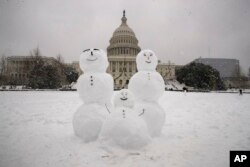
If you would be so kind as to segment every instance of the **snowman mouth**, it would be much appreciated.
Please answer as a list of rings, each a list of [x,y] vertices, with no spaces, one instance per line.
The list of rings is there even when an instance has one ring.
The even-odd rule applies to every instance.
[[[148,61],[144,61],[149,64],[150,63],[152,62],[150,60],[146,60]]]
[[[87,61],[96,61],[97,59],[97,57],[93,59],[87,58]]]
[[[119,98],[124,101],[128,99],[129,98]]]

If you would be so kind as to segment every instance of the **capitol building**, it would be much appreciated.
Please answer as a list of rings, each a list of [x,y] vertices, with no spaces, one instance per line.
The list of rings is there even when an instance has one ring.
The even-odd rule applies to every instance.
[[[125,11],[123,11],[123,15],[121,19],[121,25],[114,31],[113,35],[109,41],[110,44],[107,48],[107,54],[109,62],[109,66],[107,72],[113,76],[114,80],[114,89],[120,89],[127,88],[130,78],[137,72],[136,63],[136,58],[137,54],[141,51],[141,49],[138,44],[139,42],[133,30],[128,26]],[[6,58],[6,64],[4,68],[4,74],[11,80],[9,81],[19,85],[24,85],[28,83],[28,76],[31,71],[34,67],[35,61],[34,57],[30,56],[11,56]],[[170,62],[166,64],[162,63],[161,64],[160,60],[156,70],[161,74],[166,84],[168,80],[175,79],[175,65],[171,64]],[[52,57],[41,57],[47,64],[52,64],[57,67],[56,59]],[[71,66],[75,69],[80,75],[82,72],[79,66],[79,62],[77,61],[64,65]]]
[[[110,64],[107,72],[111,74],[113,76],[115,89],[118,89],[127,88],[127,86],[131,77],[137,72],[136,65],[136,58],[137,54],[141,51],[141,49],[138,44],[138,40],[133,30],[128,26],[125,11],[123,11],[123,16],[121,19],[121,25],[114,31],[113,35],[109,41],[109,46],[107,47],[107,51],[108,59]],[[173,64],[169,63],[167,64],[159,63],[157,67],[157,71],[163,76],[164,80],[169,79],[174,79],[175,77],[175,68]]]

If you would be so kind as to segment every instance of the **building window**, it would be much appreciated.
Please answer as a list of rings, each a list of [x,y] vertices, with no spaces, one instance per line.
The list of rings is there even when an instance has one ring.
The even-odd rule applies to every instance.
[[[129,62],[129,72],[132,72],[132,62]]]
[[[122,80],[119,80],[119,85],[122,85]]]
[[[119,62],[118,69],[119,67],[119,72],[122,72],[122,62]]]
[[[116,63],[114,62],[112,62],[112,72],[113,72],[117,71],[115,70],[116,68]]]

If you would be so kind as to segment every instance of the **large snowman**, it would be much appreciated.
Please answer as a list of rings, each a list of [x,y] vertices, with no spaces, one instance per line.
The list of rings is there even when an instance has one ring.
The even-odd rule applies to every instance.
[[[88,142],[93,141],[97,139],[103,124],[103,123],[112,110],[111,103],[111,98],[113,94],[113,80],[112,76],[106,73],[106,70],[109,65],[106,53],[100,49],[95,49],[91,48],[93,49],[88,49],[84,50],[80,57],[80,68],[83,70],[84,74],[80,76],[77,82],[77,89],[79,93],[80,97],[83,101],[83,103],[78,109],[73,118],[73,127],[76,135],[82,139],[83,141]]]
[[[161,131],[165,121],[165,112],[163,109],[158,103],[159,98],[163,95],[165,88],[164,80],[160,74],[156,71],[156,67],[158,63],[158,60],[154,52],[150,50],[143,50],[137,55],[136,60],[138,72],[131,78],[127,89],[131,90],[134,94],[136,99],[136,104],[135,109],[140,117],[141,117],[146,121],[150,135],[153,137],[161,135]]]
[[[126,149],[136,149],[144,146],[149,142],[151,138],[148,132],[147,126],[145,122],[142,118],[138,116],[134,110],[134,99],[133,95],[129,90],[125,89],[123,89],[115,94],[113,100],[114,98],[114,105],[115,107],[114,112],[111,113],[110,116],[104,124],[102,130],[100,134],[100,141],[104,144],[112,145],[120,147]]]

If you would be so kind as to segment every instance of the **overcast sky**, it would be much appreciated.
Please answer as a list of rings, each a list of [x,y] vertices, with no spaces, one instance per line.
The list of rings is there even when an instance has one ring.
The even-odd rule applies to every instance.
[[[152,49],[163,62],[171,61],[176,64],[186,64],[196,58],[201,57],[235,58],[240,60],[240,64],[245,70],[249,68],[250,64],[250,0],[28,0],[0,0],[0,55],[27,55],[30,51],[38,46],[44,56],[55,56],[59,53],[63,56],[66,62],[77,60],[81,52],[87,48],[94,47],[106,49],[109,44],[109,41],[114,31],[121,23],[122,11],[126,9],[127,23],[133,29],[139,42],[139,46],[143,49]]]

